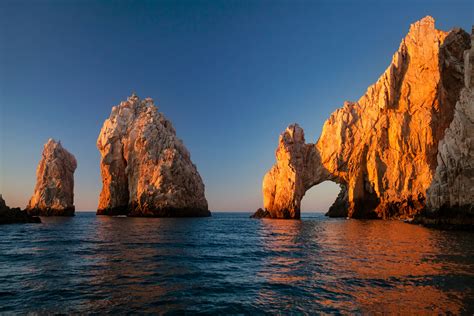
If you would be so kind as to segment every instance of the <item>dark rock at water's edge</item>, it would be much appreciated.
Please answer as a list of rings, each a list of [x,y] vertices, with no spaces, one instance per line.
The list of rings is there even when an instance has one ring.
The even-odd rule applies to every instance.
[[[97,215],[104,215],[111,216],[124,215],[130,217],[149,217],[170,218],[177,217],[175,218],[190,217],[210,217],[211,213],[209,210],[192,208],[164,208],[160,209],[146,210],[129,207],[116,207],[114,208],[100,209],[97,211]]]
[[[115,216],[122,215],[126,215],[130,212],[128,208],[128,206],[115,206],[117,207],[102,208],[98,209],[96,215]]]
[[[67,216],[65,217],[75,216],[75,208],[74,206],[72,207],[63,209],[47,208],[38,208],[26,209],[25,212],[26,212],[30,215],[35,216]]]
[[[262,209],[263,208],[259,208],[254,214],[249,217],[252,218],[258,218],[256,219],[265,218],[271,218],[271,214],[267,211]]]
[[[130,212],[127,216],[132,217],[211,217],[211,213],[208,209],[186,208],[178,208],[168,207],[170,208],[165,208],[149,210],[140,210],[136,209]]]
[[[434,212],[426,210],[415,216],[411,223],[418,224],[428,227],[446,230],[461,230],[474,231],[474,205],[455,206],[451,207],[444,206]]]
[[[38,217],[30,215],[23,211],[19,208],[11,208],[7,206],[1,195],[0,196],[0,224],[4,224],[25,223],[41,223],[41,219]]]
[[[283,209],[285,210],[280,210],[279,216],[275,216],[270,212],[261,208],[259,208],[255,213],[250,216],[250,218],[263,219],[263,218],[276,219],[285,219],[300,220],[300,214],[299,212],[296,216],[292,214],[289,210]]]
[[[347,186],[343,185],[340,185],[341,189],[335,201],[330,207],[328,211],[325,215],[326,216],[335,218],[344,217],[344,218],[348,216],[349,205],[348,200],[348,195]]]

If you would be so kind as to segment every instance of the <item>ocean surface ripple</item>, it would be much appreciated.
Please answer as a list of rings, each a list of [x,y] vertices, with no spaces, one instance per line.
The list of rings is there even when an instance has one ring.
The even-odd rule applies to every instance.
[[[474,310],[474,233],[440,231],[394,221],[372,221],[329,219],[317,213],[304,213],[302,221],[280,220],[257,220],[248,218],[250,213],[215,213],[209,218],[179,219],[122,218],[97,216],[93,213],[78,213],[74,218],[43,218],[43,224],[4,225],[0,227],[0,313],[14,312],[59,313],[198,313],[225,314],[324,313],[439,313],[472,314]]]

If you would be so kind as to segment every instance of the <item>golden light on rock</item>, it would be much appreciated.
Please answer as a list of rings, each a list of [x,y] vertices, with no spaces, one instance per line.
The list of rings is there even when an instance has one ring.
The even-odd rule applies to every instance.
[[[300,208],[301,200],[308,189],[326,180],[330,180],[340,184],[342,192],[328,212],[328,216],[347,216],[355,218],[411,218],[425,208],[426,192],[432,181],[437,162],[438,143],[443,138],[445,130],[453,119],[455,106],[463,86],[463,52],[469,48],[469,35],[459,28],[446,32],[435,29],[434,19],[429,16],[411,25],[409,32],[394,55],[391,64],[377,82],[368,88],[366,93],[356,102],[346,102],[343,107],[335,111],[325,123],[320,138],[316,144],[305,144],[303,129],[296,124],[291,125],[281,134],[276,154],[277,162],[263,178],[263,193],[264,207],[270,217],[279,218],[300,218]]]

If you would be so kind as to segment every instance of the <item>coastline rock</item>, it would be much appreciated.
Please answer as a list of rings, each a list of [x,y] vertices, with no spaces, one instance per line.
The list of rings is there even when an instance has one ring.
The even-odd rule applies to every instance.
[[[195,165],[191,161],[190,155],[181,140],[177,138],[175,130],[170,122],[159,112],[150,98],[141,100],[135,95],[131,95],[127,100],[112,108],[111,115],[104,123],[97,141],[97,146],[101,155],[101,173],[103,186],[99,199],[97,215],[121,215],[151,217],[171,217],[210,216],[204,190],[204,185]]]
[[[356,102],[346,102],[343,107],[335,111],[325,123],[317,144],[305,144],[303,130],[296,124],[290,125],[280,137],[276,154],[277,162],[265,176],[263,182],[264,209],[274,218],[300,218],[300,204],[306,190],[328,179],[341,185],[341,193],[326,215],[337,217],[366,218],[411,218],[425,208],[426,192],[431,183],[436,164],[437,147],[454,115],[454,108],[463,84],[463,53],[469,46],[469,35],[460,29],[444,32],[435,29],[433,18],[428,16],[413,24],[394,55],[391,64],[377,82],[368,88],[366,93]]]
[[[0,195],[0,224],[4,224],[25,223],[41,223],[41,219],[38,217],[29,215],[29,214],[19,208],[11,208],[7,206],[1,194]]]
[[[37,180],[33,194],[26,208],[27,213],[31,215],[50,216],[74,216],[75,209],[74,204],[74,172],[77,167],[77,163],[74,156],[62,147],[61,143],[50,138],[44,146],[42,157],[36,172]]]
[[[341,189],[336,199],[332,205],[330,207],[327,213],[328,215],[329,213],[331,217],[347,217],[349,205],[348,200],[349,202],[347,186],[346,185],[341,183],[340,186]]]
[[[465,84],[455,108],[454,118],[438,145],[437,166],[432,183],[427,192],[427,208],[425,212],[416,218],[416,222],[428,225],[441,226],[458,225],[474,227],[474,26],[471,36],[471,49],[464,52],[465,74],[464,78]]]
[[[268,211],[264,210],[261,208],[259,208],[254,214],[249,217],[252,218],[266,218],[270,217],[270,215]]]

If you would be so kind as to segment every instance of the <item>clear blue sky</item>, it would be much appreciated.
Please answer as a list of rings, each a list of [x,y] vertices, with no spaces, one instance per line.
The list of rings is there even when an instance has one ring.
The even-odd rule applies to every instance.
[[[353,1],[21,1],[3,1],[0,6],[0,191],[11,206],[25,207],[34,187],[35,171],[44,143],[51,137],[61,140],[64,146],[77,157],[78,165],[75,175],[75,202],[77,210],[95,210],[101,186],[99,163],[100,157],[95,145],[100,128],[113,106],[135,91],[141,97],[153,97],[161,110],[173,123],[179,136],[185,143],[206,185],[206,194],[211,210],[253,210],[261,206],[261,179],[273,163],[278,136],[289,123],[297,122],[305,129],[307,141],[316,142],[326,117],[346,100],[357,100],[386,68],[410,24],[426,15],[434,16],[438,28],[448,30],[457,26],[470,30],[474,17],[474,1]],[[336,185],[323,183],[303,200],[303,209],[325,211],[339,191]]]

